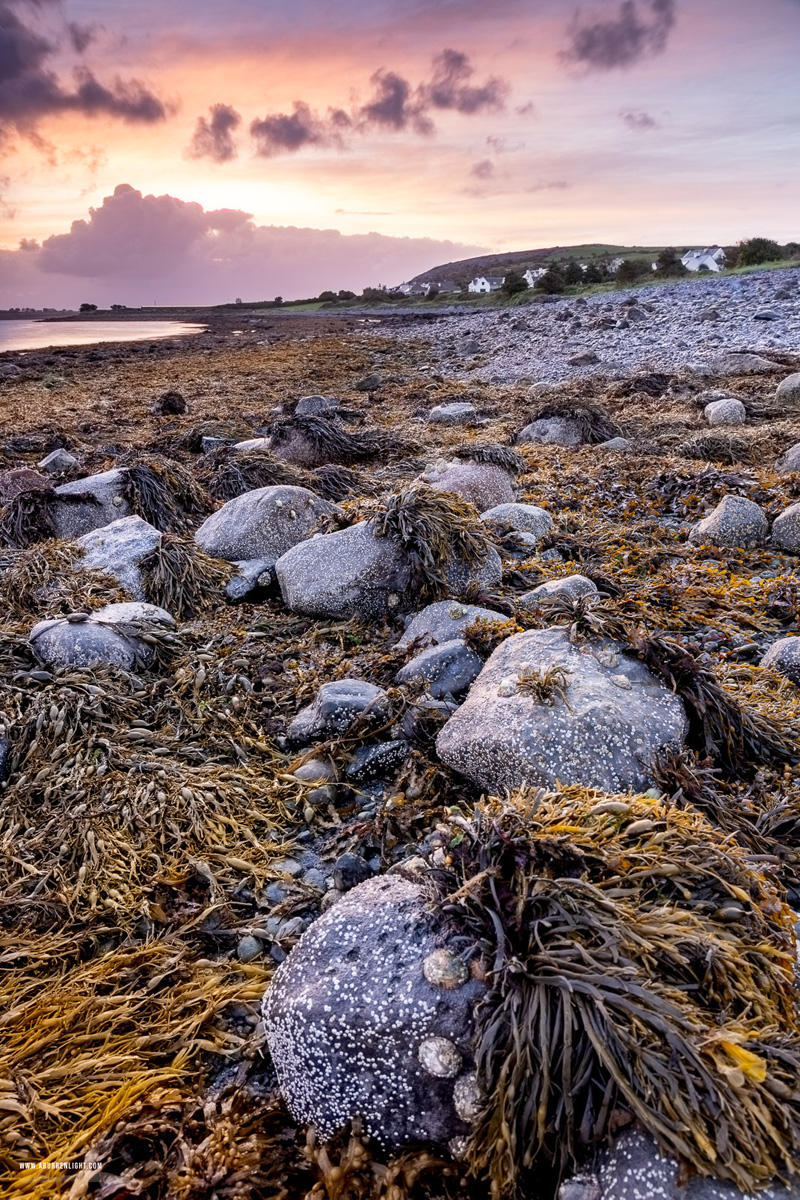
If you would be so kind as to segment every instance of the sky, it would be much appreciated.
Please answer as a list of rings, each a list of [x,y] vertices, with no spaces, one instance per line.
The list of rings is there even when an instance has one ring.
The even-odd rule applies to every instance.
[[[439,263],[483,252],[596,242],[649,245],[728,244],[753,235],[800,241],[800,88],[797,83],[800,0],[461,0],[136,0],[0,0],[0,305],[203,303],[315,295],[321,290],[393,284]]]

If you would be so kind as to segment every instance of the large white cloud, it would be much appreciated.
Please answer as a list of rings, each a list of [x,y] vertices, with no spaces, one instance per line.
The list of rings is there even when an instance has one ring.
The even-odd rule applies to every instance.
[[[87,299],[99,304],[214,304],[240,297],[250,300],[312,296],[327,288],[361,290],[364,286],[395,283],[438,264],[483,252],[483,248],[421,238],[395,238],[373,233],[343,236],[339,231],[255,225],[247,212],[227,209],[211,211],[171,196],[146,195],[123,183],[98,208],[90,209],[88,219],[74,222],[69,233],[48,237],[40,247],[30,245],[0,254],[0,306],[69,306]]]

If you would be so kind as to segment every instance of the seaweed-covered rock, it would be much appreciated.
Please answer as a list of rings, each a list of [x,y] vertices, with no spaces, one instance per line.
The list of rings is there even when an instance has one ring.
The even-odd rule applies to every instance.
[[[397,595],[396,584],[402,565],[402,555],[397,546],[387,538],[376,538],[367,522],[361,522],[337,532],[312,538],[294,546],[277,560],[275,569],[284,602],[291,610],[309,615],[344,618],[357,614],[369,618],[384,617],[389,610],[391,595]]]
[[[440,461],[425,469],[420,480],[436,490],[453,493],[474,504],[480,512],[498,505],[513,502],[515,497],[513,477],[497,464],[464,460]]]
[[[518,444],[553,444],[562,446],[566,448],[574,448],[583,444],[583,437],[578,423],[567,417],[552,416],[539,418],[530,423],[521,430],[515,439]]]
[[[754,502],[742,496],[730,495],[724,497],[709,515],[691,528],[688,541],[696,545],[713,545],[727,547],[751,548],[763,544],[768,534],[768,522],[763,510]]]
[[[175,390],[168,390],[160,395],[154,403],[151,410],[153,414],[158,416],[169,415],[184,415],[187,411],[187,404],[185,399],[181,393]]]
[[[171,615],[159,607],[144,603],[121,603],[107,605],[91,614],[73,614],[65,618],[41,621],[32,628],[29,637],[31,647],[38,660],[48,666],[64,666],[87,667],[103,664],[115,665],[128,670],[151,665],[154,659],[154,649],[138,635],[137,625],[160,625],[172,629],[175,623]]]
[[[374,877],[345,894],[335,906],[312,924],[277,971],[263,1006],[268,1045],[286,1103],[297,1121],[313,1123],[324,1140],[359,1115],[368,1135],[384,1146],[398,1147],[412,1140],[442,1145],[470,1133],[470,1123],[459,1116],[455,1101],[471,1118],[472,1110],[465,1106],[466,1083],[475,1077],[471,1051],[474,1006],[485,990],[448,945],[448,935],[426,904],[424,888],[397,876]]]
[[[139,564],[160,545],[162,536],[159,530],[138,516],[129,516],[113,521],[76,539],[85,551],[85,556],[75,562],[75,568],[99,570],[117,579],[121,586],[136,600],[146,600]]]
[[[790,410],[793,410],[795,406],[800,405],[800,373],[794,373],[780,382],[777,388],[776,396],[779,401]]]
[[[558,1193],[558,1200],[669,1200],[756,1200],[751,1196],[746,1196],[735,1184],[699,1177],[684,1181],[684,1174],[678,1162],[660,1151],[656,1142],[650,1135],[637,1129],[632,1129],[621,1134],[613,1146],[602,1150],[593,1169],[586,1171],[562,1184]],[[758,1200],[799,1200],[800,1189],[775,1186],[758,1192]]]
[[[204,521],[195,534],[195,540],[206,552],[214,557],[235,562],[255,559],[275,561],[289,549],[310,537],[322,517],[333,514],[335,507],[306,488],[282,485],[277,485],[249,491],[229,501]]]
[[[287,732],[290,739],[301,742],[310,741],[318,737],[340,735],[346,732],[358,716],[368,713],[374,725],[384,724],[391,714],[391,706],[385,691],[371,683],[356,679],[342,679],[323,684],[318,691],[312,703],[301,710],[291,723]]]
[[[496,506],[480,514],[483,521],[496,521],[515,530],[532,534],[538,539],[545,537],[554,527],[554,522],[550,514],[544,509],[535,505],[520,503],[509,503]]]
[[[800,636],[781,638],[772,645],[762,659],[760,665],[770,669],[786,677],[796,684],[800,684]]]
[[[43,492],[52,490],[52,481],[35,471],[27,467],[20,467],[0,472],[0,504],[7,504],[22,494],[31,491]]]
[[[612,792],[646,789],[652,783],[647,769],[657,751],[681,745],[688,726],[682,701],[670,691],[636,658],[609,645],[572,645],[566,629],[557,628],[514,635],[495,649],[462,705],[440,732],[436,745],[441,760],[481,786],[494,790],[528,785],[552,787],[555,783],[584,785]]]
[[[723,398],[705,405],[704,414],[709,425],[713,427],[722,426],[743,425],[746,421],[746,410],[741,401],[735,398]]]
[[[124,495],[126,480],[125,470],[114,468],[101,473],[66,483],[55,489],[55,495],[65,502],[55,504],[53,513],[56,536],[71,541],[121,518],[131,516],[131,509]]]
[[[772,540],[775,545],[790,554],[800,554],[800,503],[795,503],[782,512],[775,520],[772,527]]]
[[[800,443],[797,443],[788,449],[777,461],[775,465],[776,471],[789,473],[800,472]]]
[[[474,405],[466,402],[452,402],[435,406],[428,415],[428,423],[439,424],[473,424],[478,411]]]
[[[481,671],[484,662],[459,637],[450,641],[427,648],[417,655],[396,674],[396,682],[400,684],[420,683],[425,685],[431,696],[439,700],[449,694],[458,695],[469,687]]]
[[[414,616],[409,622],[403,635],[397,643],[397,647],[403,647],[415,642],[424,643],[428,641],[441,644],[446,643],[462,635],[467,626],[478,620],[489,623],[502,624],[508,619],[505,615],[486,608],[461,603],[455,600],[443,600],[429,605]]]
[[[549,580],[519,597],[518,603],[523,607],[534,605],[549,596],[560,594],[576,597],[580,595],[596,593],[598,589],[593,581],[582,575],[577,574]]]

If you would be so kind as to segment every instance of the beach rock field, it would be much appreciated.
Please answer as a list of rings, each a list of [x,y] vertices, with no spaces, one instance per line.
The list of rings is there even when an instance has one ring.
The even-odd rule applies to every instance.
[[[219,1200],[618,1200],[661,1194],[680,1199],[800,1196],[800,998],[795,927],[800,906],[800,271],[786,269],[501,307],[213,315],[204,331],[178,339],[0,355],[0,456],[0,1163],[9,1197]],[[37,1173],[35,1194],[21,1180],[18,1162],[78,1164]]]

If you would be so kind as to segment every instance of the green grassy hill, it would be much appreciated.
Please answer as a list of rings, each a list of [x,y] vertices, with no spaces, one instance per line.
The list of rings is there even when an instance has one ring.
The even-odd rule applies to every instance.
[[[592,244],[552,247],[523,251],[498,253],[442,264],[414,277],[411,282],[425,283],[452,280],[464,287],[476,275],[504,275],[513,270],[523,272],[528,268],[543,267],[554,261],[574,259],[584,262],[592,260],[607,261],[618,257],[654,261],[663,246],[645,247]]]

